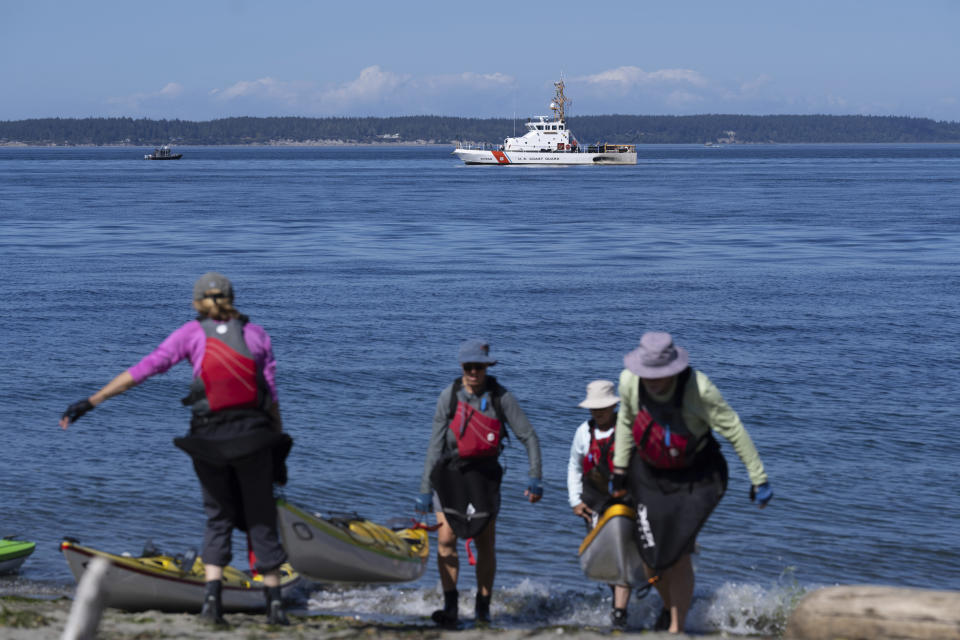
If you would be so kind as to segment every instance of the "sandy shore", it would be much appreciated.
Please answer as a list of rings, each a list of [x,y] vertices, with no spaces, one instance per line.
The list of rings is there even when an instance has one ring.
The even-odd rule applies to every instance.
[[[621,633],[599,628],[549,627],[534,629],[498,629],[495,622],[490,629],[439,630],[425,619],[422,624],[378,624],[346,617],[316,616],[291,616],[291,627],[273,627],[265,625],[263,614],[226,614],[226,618],[231,625],[229,629],[214,629],[201,626],[195,615],[162,613],[154,611],[131,613],[106,609],[100,624],[98,638],[105,640],[149,640],[166,638],[203,639],[219,639],[241,637],[245,640],[280,638],[345,640],[355,638],[395,638],[408,640],[435,639],[480,640],[484,639],[511,640],[568,637],[592,639],[641,636],[646,640],[665,640],[685,637],[636,629]],[[0,598],[0,636],[6,640],[59,640],[69,615],[72,600],[64,598],[45,600],[9,596]],[[700,639],[724,637],[697,635]]]

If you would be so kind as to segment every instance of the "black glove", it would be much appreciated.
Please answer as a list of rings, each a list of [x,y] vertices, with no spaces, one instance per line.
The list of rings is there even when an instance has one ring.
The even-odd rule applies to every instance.
[[[88,399],[84,399],[68,406],[62,417],[64,418],[68,418],[71,423],[74,422],[90,410],[94,409],[94,405]]]
[[[614,473],[611,481],[612,495],[618,498],[626,494],[627,488],[627,474],[618,474]]]

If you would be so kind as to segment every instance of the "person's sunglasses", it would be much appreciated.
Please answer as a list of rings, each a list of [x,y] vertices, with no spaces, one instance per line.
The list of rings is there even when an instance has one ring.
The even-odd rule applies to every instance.
[[[463,370],[467,372],[472,371],[477,371],[484,370],[489,366],[484,363],[464,363],[462,366]]]

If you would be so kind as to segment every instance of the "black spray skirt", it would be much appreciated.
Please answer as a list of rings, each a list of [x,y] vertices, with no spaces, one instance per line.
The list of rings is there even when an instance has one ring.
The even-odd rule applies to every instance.
[[[444,516],[458,538],[472,538],[480,534],[497,516],[500,506],[500,487],[503,471],[496,457],[477,458],[465,460],[455,456],[437,464],[430,476],[432,486],[437,493]]]
[[[698,533],[726,491],[728,476],[727,464],[716,442],[712,439],[689,468],[674,470],[657,469],[645,463],[635,454],[631,460],[630,481],[633,495],[637,504],[638,523],[637,536],[641,557],[646,565],[655,571],[667,569],[676,563],[683,554],[691,552]]]
[[[286,458],[292,446],[292,438],[286,433],[275,431],[268,416],[259,412],[224,412],[212,419],[192,419],[190,433],[185,436],[174,439],[174,444],[187,453],[195,460],[219,466],[250,456],[264,449],[272,449],[274,474],[273,481],[281,485],[287,484]]]

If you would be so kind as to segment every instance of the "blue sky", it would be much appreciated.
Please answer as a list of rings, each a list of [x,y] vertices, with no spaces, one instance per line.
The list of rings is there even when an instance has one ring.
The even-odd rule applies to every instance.
[[[46,117],[121,116],[202,120],[232,116],[378,116],[428,114],[479,117],[523,117],[546,112],[554,81],[563,73],[573,103],[570,114],[696,114],[700,113],[901,115],[960,121],[960,2],[950,1],[666,1],[438,2],[192,0],[136,1],[0,0],[0,120]]]

